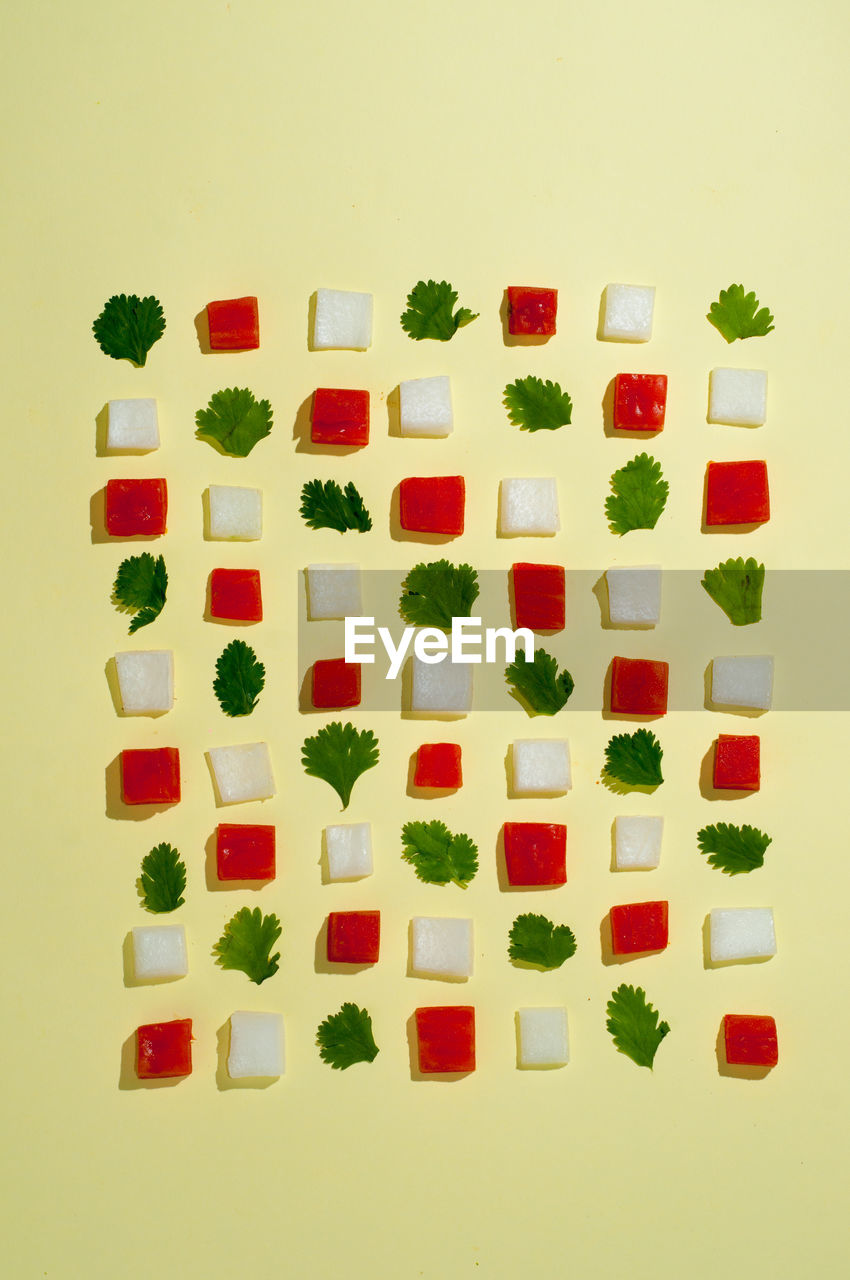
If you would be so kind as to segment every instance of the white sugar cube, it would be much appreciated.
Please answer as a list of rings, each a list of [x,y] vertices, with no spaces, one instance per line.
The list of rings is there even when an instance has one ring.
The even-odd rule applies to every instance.
[[[560,1007],[536,1007],[518,1009],[518,1062],[520,1067],[559,1067],[569,1063],[569,1040],[566,1008]]]
[[[349,616],[362,616],[360,568],[357,564],[314,564],[307,567],[307,604],[309,619],[314,620],[339,619]]]
[[[109,451],[129,451],[138,452],[156,450],[160,445],[156,399],[140,398],[109,401],[106,446]]]
[[[136,926],[132,931],[134,966],[135,977],[139,980],[182,977],[188,973],[188,959],[185,930],[183,925]]]
[[[729,908],[710,910],[710,955],[713,962],[773,957],[777,950],[773,912],[771,908]]]
[[[411,968],[415,974],[441,977],[449,979],[466,979],[473,973],[473,921],[469,919],[429,917],[414,917],[412,921],[411,942]]]
[[[636,286],[621,284],[608,284],[605,291],[602,337],[607,340],[642,342],[651,339],[655,294],[655,286]]]
[[[420,436],[445,437],[453,431],[453,416],[449,376],[435,376],[426,378],[404,381],[400,383],[399,425],[401,436]]]
[[[275,785],[269,749],[266,743],[256,743],[209,749],[209,755],[220,800],[225,804],[267,799],[275,796]]]
[[[128,651],[115,653],[115,665],[122,708],[128,714],[154,714],[171,710],[174,701],[173,682],[173,653],[169,650],[156,651]]]
[[[615,817],[615,865],[617,870],[653,869],[659,866],[663,831],[663,818],[657,816],[630,815]]]
[[[280,1013],[238,1011],[230,1015],[230,1042],[227,1069],[231,1078],[278,1077],[283,1074],[285,1068],[283,1019]]]
[[[642,627],[656,626],[660,621],[661,601],[661,566],[635,566],[627,567],[609,568],[606,573],[609,607],[609,617],[612,624],[623,626]]]
[[[332,824],[325,828],[325,838],[329,880],[334,881],[355,879],[371,875],[373,870],[371,828],[369,823]]]
[[[542,478],[511,478],[503,479],[500,486],[499,531],[502,536],[519,535],[553,535],[560,530],[560,526],[557,485],[554,477]]]
[[[313,341],[313,349],[345,349],[366,350],[372,343],[373,295],[369,293],[323,289],[319,288],[316,293],[316,299]]]
[[[710,373],[708,422],[737,425],[762,425],[766,419],[767,371],[726,368],[715,368]]]
[[[772,700],[774,659],[770,656],[714,657],[712,664],[711,703],[721,706],[730,706],[766,710],[770,708]]]
[[[412,677],[411,682],[411,712],[416,715],[466,715],[472,708],[473,676],[472,665],[465,663],[453,663],[447,655],[438,664],[426,663],[415,654],[411,660]]]
[[[571,786],[571,770],[568,741],[559,739],[530,739],[514,741],[511,746],[512,764],[512,792],[517,796],[564,794]]]
[[[210,485],[208,489],[209,515],[209,535],[212,540],[259,540],[262,536],[262,490],[245,487]]]

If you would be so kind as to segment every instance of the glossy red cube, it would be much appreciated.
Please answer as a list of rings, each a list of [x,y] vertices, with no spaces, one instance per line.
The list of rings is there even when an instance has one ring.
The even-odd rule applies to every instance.
[[[512,886],[548,886],[561,885],[566,882],[566,846],[567,830],[565,825],[530,822],[506,822],[503,829],[505,858],[508,882]]]
[[[659,431],[663,428],[665,420],[667,385],[667,375],[620,373],[615,379],[613,414],[613,427],[618,430]]]
[[[475,1069],[475,1012],[473,1006],[424,1006],[416,1009],[415,1016],[417,1034],[419,1071],[424,1074],[470,1072]]]
[[[705,520],[708,526],[742,525],[766,522],[770,516],[767,464],[763,459],[737,462],[709,462],[707,470],[706,506]]]
[[[179,751],[175,748],[156,748],[152,749],[128,749],[123,751],[120,756],[122,793],[124,803],[128,805],[152,805],[178,803],[181,798]]]
[[[460,745],[452,743],[432,743],[422,745],[418,748],[414,777],[414,786],[423,788],[442,789],[456,789],[462,786],[462,765]]]
[[[615,906],[611,908],[610,915],[613,953],[617,956],[664,950],[668,944],[668,901],[653,901]]]
[[[327,960],[331,963],[370,964],[378,962],[380,945],[380,911],[350,911],[346,912],[331,912],[328,917],[327,934]]]
[[[192,1040],[192,1019],[180,1019],[173,1021],[139,1026],[136,1031],[136,1071],[139,1079],[161,1079],[188,1076],[192,1070],[191,1044]]]
[[[515,624],[516,628],[524,627],[534,631],[561,631],[565,625],[565,571],[563,566],[525,563],[516,563],[512,566]]]
[[[253,295],[240,298],[210,302],[207,306],[207,313],[210,349],[214,351],[237,351],[255,349],[260,346],[259,335],[258,300]]]
[[[409,477],[402,480],[399,487],[399,510],[401,527],[408,531],[460,536],[464,530],[465,487],[464,476],[444,476],[440,477]]]
[[[663,661],[614,657],[611,667],[610,711],[615,714],[639,716],[659,716],[667,713],[669,664]]]
[[[259,622],[263,617],[260,574],[257,569],[232,569],[216,568],[210,574],[210,617],[234,621]]]
[[[312,706],[318,709],[339,709],[357,706],[361,703],[361,665],[357,663],[346,663],[344,658],[317,660],[312,667]]]
[[[778,1044],[776,1023],[772,1016],[760,1015],[740,1015],[726,1014],[723,1020],[723,1028],[726,1062],[731,1065],[745,1065],[773,1068],[778,1062]]]
[[[757,791],[760,787],[760,738],[756,735],[719,735],[716,742],[714,763],[713,784],[715,789]]]
[[[250,824],[219,824],[216,830],[216,860],[218,881],[267,881],[276,878],[276,828],[272,825]]]
[[[165,478],[141,478],[137,479],[114,479],[107,482],[105,492],[105,527],[108,534],[114,537],[157,536],[166,533],[167,511],[167,486]]]
[[[557,299],[558,293],[557,289],[521,286],[512,286],[507,288],[508,302],[508,330],[511,335],[526,336],[553,336],[556,331]]]
[[[313,443],[346,446],[365,446],[369,439],[370,411],[370,393],[364,390],[320,388],[314,392],[311,423],[311,439]]]

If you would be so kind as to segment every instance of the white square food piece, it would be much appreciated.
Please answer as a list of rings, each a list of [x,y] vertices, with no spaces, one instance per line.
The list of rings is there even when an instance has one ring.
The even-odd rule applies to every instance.
[[[449,376],[435,376],[427,378],[404,381],[400,383],[399,422],[401,436],[445,437],[453,431],[453,414]]]
[[[560,1007],[540,1007],[536,1008],[522,1008],[518,1010],[518,1060],[520,1068],[565,1066],[569,1060],[569,1040],[566,1008]]]
[[[362,616],[360,568],[357,564],[315,564],[307,567],[307,607],[310,620],[340,619],[349,616]]]
[[[208,489],[210,539],[257,540],[262,537],[262,490],[244,487],[210,485]]]
[[[313,349],[345,349],[366,350],[372,344],[373,294],[319,288],[316,293],[316,301],[313,340]]]
[[[168,711],[173,707],[173,652],[168,650],[158,651],[128,651],[115,654],[115,664],[120,696],[123,709],[127,714],[153,714]]]
[[[517,796],[526,796],[564,794],[571,786],[571,773],[569,747],[567,740],[555,739],[514,740],[511,747],[512,757],[512,791]]]
[[[145,452],[157,449],[160,445],[156,399],[140,398],[108,401],[107,449],[116,452],[122,451]]]
[[[541,478],[507,478],[500,482],[499,531],[502,536],[517,535],[553,535],[560,530],[560,526],[557,485],[554,477]]]
[[[412,921],[411,946],[411,968],[416,974],[458,979],[468,978],[473,973],[473,921],[469,919],[423,917],[414,917]]]
[[[660,622],[661,596],[661,566],[636,566],[632,567],[609,568],[606,572],[610,623],[621,626],[644,627],[655,626]]]
[[[467,715],[472,708],[473,674],[472,665],[465,663],[453,663],[447,655],[441,662],[434,664],[426,663],[414,654],[411,660],[411,712],[416,715]]]
[[[715,368],[710,373],[708,422],[737,425],[762,425],[766,419],[767,371],[724,368]]]
[[[772,698],[774,659],[770,656],[714,657],[712,664],[711,700],[713,704],[765,710],[770,709]]]
[[[262,1077],[278,1077],[283,1074],[285,1067],[283,1018],[279,1013],[237,1011],[230,1016],[230,1043],[227,1069],[231,1079]]]
[[[140,926],[132,930],[134,965],[135,977],[139,980],[182,977],[188,973],[188,958],[184,925]]]
[[[325,828],[325,835],[329,880],[334,881],[356,879],[371,875],[373,870],[371,828],[369,823],[332,824]]]
[[[211,748],[209,754],[221,803],[227,804],[272,798],[275,794],[275,784],[268,745],[263,742],[225,747]]]
[[[713,962],[773,957],[777,950],[773,912],[771,908],[729,908],[725,909],[715,909],[710,912],[710,955]]]
[[[655,293],[655,286],[636,286],[621,284],[608,284],[605,290],[604,312],[602,328],[602,337],[607,340],[642,342],[651,339]]]
[[[617,870],[653,869],[659,866],[663,831],[663,817],[628,815],[615,818],[615,865]]]

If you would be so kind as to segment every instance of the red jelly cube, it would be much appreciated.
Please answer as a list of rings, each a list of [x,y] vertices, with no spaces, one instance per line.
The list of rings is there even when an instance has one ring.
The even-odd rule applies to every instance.
[[[217,876],[220,881],[236,881],[241,880],[264,881],[275,879],[276,870],[276,833],[274,825],[246,824],[219,824],[216,831],[216,856]]]
[[[259,348],[259,326],[257,297],[247,296],[242,298],[210,302],[207,306],[210,349],[214,351],[239,351]]]
[[[181,798],[179,751],[175,748],[157,748],[153,749],[128,749],[121,753],[122,798],[126,805],[170,804],[178,802]]]
[[[562,630],[565,625],[565,571],[563,566],[517,563],[512,566],[515,621],[516,628],[524,627],[534,631],[551,631]]]
[[[418,1044],[418,1060],[420,1073],[443,1073],[470,1072],[475,1069],[475,1012],[472,1006],[417,1007],[415,1014]]]
[[[380,911],[351,911],[347,912],[331,912],[328,917],[327,936],[327,959],[329,963],[371,964],[378,961],[380,944]]]
[[[258,622],[263,619],[260,574],[256,569],[229,569],[219,568],[213,570],[210,576],[210,617],[235,621]]]
[[[719,735],[716,742],[714,763],[713,784],[715,789],[725,789],[751,791],[760,790],[760,738],[756,735]]]
[[[724,1017],[723,1028],[726,1062],[731,1065],[745,1065],[767,1067],[774,1067],[778,1062],[777,1028],[773,1017],[760,1015],[735,1015],[729,1014]]]
[[[422,744],[418,750],[413,784],[417,787],[439,789],[456,789],[462,786],[461,746],[457,744],[449,743]]]
[[[566,883],[566,844],[567,830],[565,825],[528,822],[505,822],[504,827],[504,848],[508,882],[513,886],[541,886],[560,885]]]
[[[400,523],[402,528],[408,531],[454,535],[463,534],[464,526],[465,483],[463,476],[447,476],[443,477],[411,477],[401,480],[399,490]]]
[[[649,902],[628,904],[612,907],[610,913],[612,940],[612,949],[615,955],[622,955],[664,950],[668,943],[668,901]]]
[[[192,1072],[191,1044],[192,1040],[192,1019],[180,1019],[168,1022],[142,1025],[137,1028],[137,1076],[141,1079],[159,1079],[186,1076]]]
[[[548,288],[513,286],[508,288],[508,330],[511,335],[528,336],[552,336],[556,333],[557,290]]]
[[[611,684],[610,709],[612,713],[639,716],[659,716],[667,713],[669,663],[662,661],[614,657],[611,666]]]
[[[369,392],[364,390],[319,388],[314,392],[311,425],[311,439],[313,443],[348,446],[365,446],[369,441],[370,401]]]
[[[339,709],[358,706],[361,700],[361,665],[357,663],[346,663],[343,658],[315,661],[312,670],[312,705],[318,709]]]
[[[613,423],[614,428],[620,430],[658,431],[663,428],[665,420],[667,375],[637,374],[623,374],[616,375],[614,392]]]
[[[709,462],[707,471],[706,522],[707,526],[720,526],[759,523],[767,521],[770,515],[767,466],[763,460],[736,462]]]
[[[155,536],[166,533],[167,507],[167,487],[165,478],[149,479],[114,479],[107,482],[105,493],[105,531],[112,537]]]

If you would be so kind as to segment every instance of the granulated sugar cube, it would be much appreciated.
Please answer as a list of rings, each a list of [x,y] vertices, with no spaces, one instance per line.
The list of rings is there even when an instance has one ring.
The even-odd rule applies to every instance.
[[[767,372],[759,370],[716,368],[710,372],[708,422],[735,425],[762,425],[766,418]]]
[[[571,771],[568,741],[561,739],[528,739],[513,741],[511,748],[512,776],[512,791],[517,796],[551,795],[564,793],[571,788]]]
[[[772,656],[743,656],[715,657],[712,662],[711,701],[715,705],[765,710],[770,708],[772,701],[774,660]]]
[[[148,398],[109,400],[106,446],[109,451],[120,452],[147,452],[159,448],[160,441],[156,400]]]
[[[188,972],[188,958],[184,925],[157,925],[137,927],[132,930],[134,969],[136,979],[143,981],[164,978],[175,978],[185,976]]]
[[[273,1012],[236,1011],[230,1015],[230,1043],[227,1064],[228,1073],[232,1079],[266,1077],[278,1077],[283,1074],[285,1067],[284,1032],[282,1014]]]
[[[636,342],[643,342],[651,339],[655,294],[655,286],[636,286],[621,284],[610,284],[605,288],[603,321],[601,331],[603,339]]]
[[[306,575],[308,616],[312,620],[340,619],[349,616],[362,616],[360,568],[357,564],[315,564],[308,566]]]
[[[316,292],[316,299],[313,341],[313,349],[346,349],[365,350],[372,344],[373,294],[320,288]]]
[[[557,485],[554,477],[541,478],[511,478],[503,479],[500,486],[499,531],[502,536],[531,535],[544,536],[558,533],[560,526]]]
[[[436,664],[426,663],[415,654],[411,660],[412,671],[411,688],[411,710],[413,714],[425,716],[434,715],[466,715],[472,708],[473,678],[473,665],[466,663],[453,663],[448,656]]]
[[[645,627],[655,626],[660,622],[661,600],[661,567],[656,565],[647,566],[613,567],[606,570],[610,622],[618,626]]]
[[[453,431],[453,416],[449,376],[435,376],[400,382],[399,421],[400,434],[405,436],[445,437]]]
[[[173,682],[173,654],[171,650],[151,651],[140,650],[115,653],[115,664],[120,697],[124,712],[128,714],[155,714],[171,710],[174,701]]]
[[[726,908],[710,910],[710,955],[713,962],[741,960],[772,957],[777,952],[773,912],[771,908]]]
[[[659,865],[663,831],[663,818],[655,816],[631,815],[622,815],[615,818],[615,865],[617,870],[653,869]]]
[[[325,828],[325,839],[329,880],[336,881],[356,879],[371,875],[373,870],[371,828],[369,823],[332,824]]]
[[[450,979],[465,979],[472,975],[473,967],[473,923],[472,919],[428,917],[413,917],[411,924],[411,967],[415,974],[435,976]]]
[[[209,749],[209,755],[220,800],[225,804],[267,799],[275,796],[275,785],[269,749],[265,742]]]
[[[210,485],[208,489],[209,513],[209,537],[216,540],[259,540],[262,536],[262,491],[254,488],[231,486]]]
[[[518,1009],[518,1065],[523,1068],[561,1067],[569,1062],[568,1026],[566,1009],[562,1007],[535,1007]]]

